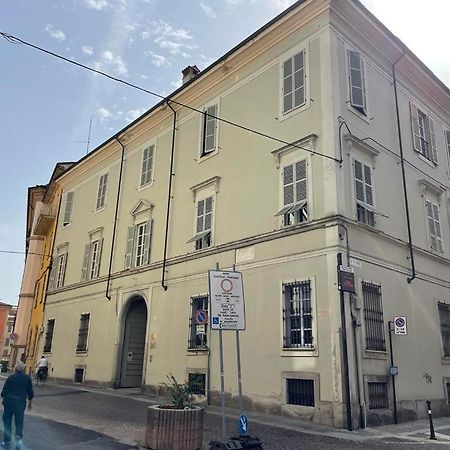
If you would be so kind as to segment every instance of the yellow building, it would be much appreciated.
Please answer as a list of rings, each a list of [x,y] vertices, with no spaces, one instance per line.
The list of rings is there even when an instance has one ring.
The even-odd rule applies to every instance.
[[[55,168],[48,184],[34,224],[33,234],[43,239],[41,263],[37,275],[35,283],[32,307],[28,328],[26,350],[25,354],[26,360],[26,368],[27,372],[32,372],[38,358],[37,350],[43,334],[43,320],[45,304],[47,284],[52,263],[51,257],[54,239],[61,194],[61,189],[58,185],[56,179],[68,168],[73,164],[70,163],[58,163]]]

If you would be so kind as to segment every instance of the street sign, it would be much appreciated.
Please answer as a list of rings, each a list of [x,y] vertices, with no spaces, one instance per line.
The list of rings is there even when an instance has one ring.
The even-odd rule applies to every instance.
[[[356,292],[355,287],[355,283],[354,272],[353,268],[340,265],[338,272],[338,289],[342,291],[354,293]]]
[[[349,260],[349,262],[350,266],[360,268],[362,267],[362,265],[361,261],[355,258],[350,257]]]
[[[203,325],[207,323],[208,317],[206,311],[202,310],[204,309],[200,309],[195,312],[196,323],[199,325]]]
[[[201,335],[205,334],[206,331],[205,326],[206,325],[197,325],[196,328],[196,333],[197,335]]]
[[[17,338],[17,334],[14,332],[13,331],[10,335],[10,340],[15,341]]]
[[[393,321],[394,323],[394,331],[395,335],[406,335],[407,333],[407,324],[406,317],[404,316],[396,316]]]
[[[211,323],[211,329],[234,330],[245,330],[245,312],[244,297],[242,276],[241,272],[213,270],[209,270],[209,288]]]
[[[239,420],[239,433],[241,436],[245,436],[247,434],[248,430],[248,419],[246,415],[242,414],[241,413]]]
[[[390,366],[389,371],[390,375],[393,376],[398,375],[398,367],[396,366]]]

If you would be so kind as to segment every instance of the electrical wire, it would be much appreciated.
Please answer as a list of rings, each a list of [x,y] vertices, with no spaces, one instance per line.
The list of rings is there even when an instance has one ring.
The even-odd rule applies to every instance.
[[[8,254],[12,254],[31,255],[36,255],[48,257],[51,257],[51,255],[47,254],[31,252],[18,251],[6,250],[0,250],[0,253]]]
[[[309,149],[262,132],[214,115],[191,106],[162,95],[154,91],[149,90],[135,84],[126,81],[120,78],[115,77],[107,73],[65,57],[9,34],[5,32],[0,32],[0,35],[5,38],[9,43],[18,44],[20,43],[64,61],[108,78],[116,82],[121,83],[127,86],[141,91],[161,99],[165,102],[169,102],[179,106],[215,119],[219,121],[243,130],[288,146],[304,150],[308,152],[340,163],[340,160],[331,156]]]

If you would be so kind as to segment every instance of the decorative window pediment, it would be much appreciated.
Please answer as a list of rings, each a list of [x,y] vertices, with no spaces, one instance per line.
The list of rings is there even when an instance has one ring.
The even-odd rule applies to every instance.
[[[275,150],[271,152],[274,157],[276,161],[277,168],[279,168],[281,159],[286,155],[292,152],[302,150],[302,148],[307,149],[304,151],[315,151],[315,143],[318,137],[316,134],[312,133],[289,144]]]
[[[349,146],[352,146],[371,158],[374,159],[380,154],[379,150],[372,146],[367,142],[362,140],[355,136],[351,134],[347,134],[343,137],[347,142]]]
[[[136,216],[142,213],[150,213],[154,206],[154,205],[149,202],[145,200],[140,200],[131,211],[130,214],[135,217]]]
[[[444,188],[441,187],[441,186],[426,179],[423,179],[419,180],[419,185],[421,189],[421,193],[423,197],[427,191],[433,194],[434,195],[439,199],[439,198],[444,192]]]
[[[195,185],[190,188],[193,196],[194,203],[196,199],[199,192],[207,189],[213,187],[215,193],[219,193],[219,188],[220,178],[219,176],[215,176]]]

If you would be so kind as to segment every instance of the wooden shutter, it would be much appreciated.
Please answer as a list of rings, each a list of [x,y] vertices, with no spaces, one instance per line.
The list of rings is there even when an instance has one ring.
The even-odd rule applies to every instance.
[[[151,236],[152,222],[151,220],[147,222],[146,221],[144,232],[144,244],[143,263],[144,265],[149,263]]]
[[[52,256],[52,260],[50,273],[49,274],[48,289],[50,290],[54,290],[55,288],[56,273],[58,265],[58,258],[54,256]]]
[[[129,226],[127,232],[127,241],[126,245],[125,262],[125,269],[130,268],[133,266],[133,256],[134,242],[136,226]]]
[[[101,260],[102,250],[103,242],[103,238],[102,238],[98,240],[97,254],[96,259],[94,263],[94,276],[96,279],[99,275],[99,272]]]
[[[436,238],[436,250],[442,253],[443,251],[442,239],[440,223],[439,207],[437,205],[433,204],[432,205],[434,221],[434,226]]]
[[[357,160],[354,160],[355,185],[356,199],[362,202],[365,202],[364,187],[364,181],[363,166],[361,162]]]
[[[293,57],[294,67],[293,87],[294,91],[294,107],[297,107],[305,103],[305,72],[304,67],[305,57],[305,53],[306,52],[302,51]]]
[[[67,252],[63,255],[61,255],[61,257],[64,256],[64,259],[62,268],[61,285],[60,287],[64,286],[66,270],[68,257],[68,253]]]
[[[358,52],[350,50],[348,50],[348,68],[349,72],[350,94],[350,102],[352,106],[358,109],[363,112],[367,111],[366,110],[365,87],[364,84],[364,70],[362,58]]]
[[[295,192],[295,202],[297,203],[302,202],[307,200],[307,179],[306,164],[306,160],[302,160],[295,164],[296,171],[295,172],[295,183],[296,187]]]
[[[202,156],[210,153],[214,152],[216,148],[217,138],[217,122],[218,106],[219,105],[215,104],[205,108],[203,116],[202,135]]]
[[[433,163],[438,164],[437,150],[436,145],[435,139],[434,124],[432,119],[428,116],[429,129],[430,137],[429,141],[431,148],[431,155]]]
[[[293,164],[285,166],[283,170],[283,206],[289,205],[294,203],[294,166]]]
[[[92,245],[89,244],[85,245],[83,260],[82,272],[81,277],[81,281],[86,281],[88,278],[88,269],[90,257],[90,252],[91,246]]]
[[[364,165],[364,173],[365,195],[365,201],[368,205],[373,206],[373,196],[372,179],[372,175],[370,167],[366,165]]]
[[[293,109],[293,78],[293,62],[291,57],[283,63],[283,114]]]
[[[411,124],[412,132],[413,146],[414,150],[420,153],[421,153],[421,139],[419,127],[418,110],[418,109],[414,104],[410,102]]]
[[[73,204],[74,192],[68,192],[66,198],[66,203],[65,210],[64,214],[63,225],[68,225],[71,221],[73,206]]]
[[[196,233],[202,232],[204,229],[204,214],[205,202],[204,200],[200,200],[197,204],[197,208],[196,229]]]

